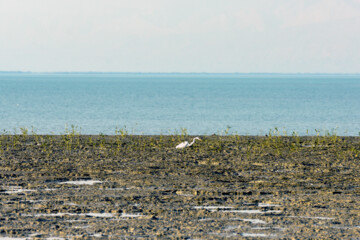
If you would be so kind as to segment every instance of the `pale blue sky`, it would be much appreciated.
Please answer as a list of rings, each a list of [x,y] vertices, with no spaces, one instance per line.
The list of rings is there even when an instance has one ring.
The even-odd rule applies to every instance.
[[[0,0],[0,70],[45,71],[105,71],[128,72],[323,72],[360,73],[360,0]]]

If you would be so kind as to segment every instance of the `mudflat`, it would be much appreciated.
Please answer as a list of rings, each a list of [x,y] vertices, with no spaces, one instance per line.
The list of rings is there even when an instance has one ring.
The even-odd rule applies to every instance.
[[[137,136],[127,135],[107,136],[101,135],[89,136],[71,133],[59,136],[19,135],[0,135],[0,237],[23,239],[50,238],[63,239],[149,239],[168,238],[191,239],[260,239],[264,238],[293,239],[360,239],[360,137],[316,136],[310,137],[286,136],[199,136],[202,140],[185,149],[175,149],[176,145],[185,140],[190,142],[194,136],[177,135],[173,136]]]

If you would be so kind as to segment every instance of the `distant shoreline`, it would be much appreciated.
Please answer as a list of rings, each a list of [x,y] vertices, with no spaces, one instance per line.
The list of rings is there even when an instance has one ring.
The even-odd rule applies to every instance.
[[[113,72],[91,71],[73,71],[75,72],[69,71],[70,72],[64,71],[57,71],[51,72],[53,71],[45,72],[47,71],[42,72],[30,71],[0,71],[0,74],[116,74],[147,75],[202,75],[319,75],[323,76],[334,75],[338,76],[345,75],[360,75],[360,73],[300,73],[302,72],[297,73],[293,73],[261,72],[257,73],[253,72],[245,73],[247,72],[223,72],[225,73],[217,72]]]

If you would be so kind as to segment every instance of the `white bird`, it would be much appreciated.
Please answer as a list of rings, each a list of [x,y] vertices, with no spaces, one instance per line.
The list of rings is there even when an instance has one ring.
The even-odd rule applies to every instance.
[[[189,145],[189,142],[187,141],[181,143],[176,146],[176,149],[180,149],[184,148],[189,147],[194,144],[195,140],[200,140],[200,141],[202,140],[198,137],[195,137],[191,143]]]

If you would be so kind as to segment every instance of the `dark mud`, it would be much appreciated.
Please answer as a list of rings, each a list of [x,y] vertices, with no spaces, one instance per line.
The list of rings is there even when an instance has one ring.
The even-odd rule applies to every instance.
[[[155,238],[208,239],[234,238],[257,239],[269,238],[282,239],[360,239],[360,137],[281,137],[205,136],[188,149],[176,150],[175,146],[185,139],[189,141],[191,137],[179,136],[82,136],[70,134],[62,136],[0,136],[0,237],[27,239],[45,238],[60,239],[147,239]]]

